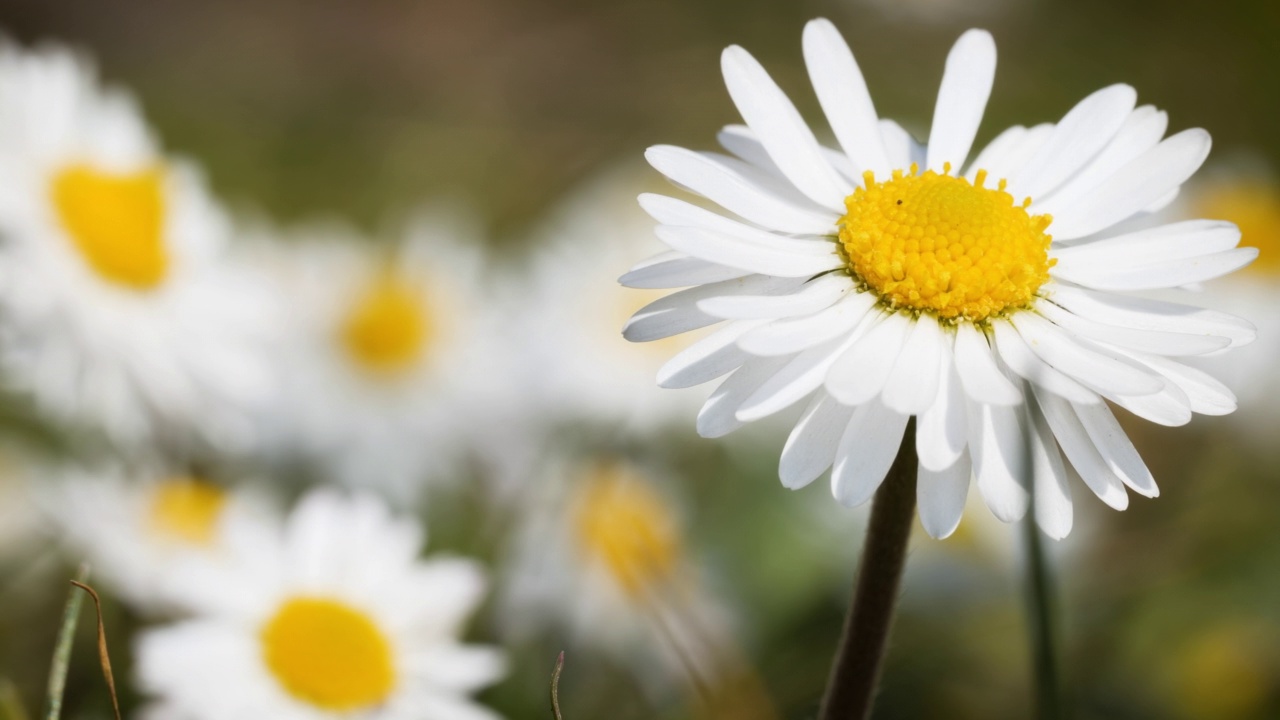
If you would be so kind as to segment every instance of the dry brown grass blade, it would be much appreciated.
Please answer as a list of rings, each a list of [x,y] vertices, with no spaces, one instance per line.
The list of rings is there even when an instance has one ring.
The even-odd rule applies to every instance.
[[[121,714],[109,656],[100,597],[92,587],[79,581],[72,580],[71,584],[88,593],[94,603],[97,619],[98,649],[100,663],[109,692],[113,708],[115,720],[121,720]]]
[[[552,676],[550,687],[550,695],[551,707],[555,720],[563,720],[559,704],[559,682],[563,670],[565,658],[565,652],[561,651],[558,656]]]

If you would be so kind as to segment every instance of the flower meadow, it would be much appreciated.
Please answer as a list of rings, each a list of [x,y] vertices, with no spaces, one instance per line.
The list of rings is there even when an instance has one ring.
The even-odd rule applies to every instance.
[[[851,0],[847,3],[410,3],[163,3],[117,0],[99,5],[26,4],[0,9],[0,570],[0,720],[123,717],[151,720],[292,720],[1092,718],[1252,720],[1280,717],[1280,487],[1276,427],[1280,147],[1266,127],[1278,16],[1266,9],[989,0]]]

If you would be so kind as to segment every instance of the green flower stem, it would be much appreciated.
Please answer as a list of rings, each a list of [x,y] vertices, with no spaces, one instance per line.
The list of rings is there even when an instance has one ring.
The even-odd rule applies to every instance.
[[[1034,675],[1036,716],[1040,720],[1063,720],[1061,688],[1058,679],[1058,666],[1055,648],[1054,613],[1052,598],[1052,578],[1045,556],[1041,533],[1033,518],[1029,517],[1022,522],[1026,557],[1026,582],[1028,619]]]
[[[915,448],[915,418],[908,425],[896,457],[885,479],[875,494],[852,603],[843,631],[819,715],[820,720],[863,720],[869,716],[878,682],[898,596],[916,507],[916,480],[918,459]]]

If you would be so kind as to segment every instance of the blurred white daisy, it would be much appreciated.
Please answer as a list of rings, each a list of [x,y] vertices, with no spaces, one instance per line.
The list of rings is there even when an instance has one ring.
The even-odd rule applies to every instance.
[[[166,581],[175,568],[197,556],[216,556],[226,550],[225,540],[232,526],[247,523],[257,525],[271,522],[273,516],[267,499],[247,490],[230,491],[215,483],[186,474],[170,475],[153,472],[128,472],[118,469],[107,471],[66,470],[42,484],[37,497],[53,527],[67,544],[74,560],[90,562],[94,579],[145,612],[170,612],[182,606],[166,589]]]
[[[279,406],[271,425],[334,479],[348,485],[375,486],[405,497],[428,480],[454,473],[492,395],[484,380],[495,376],[489,366],[503,359],[487,342],[493,337],[483,291],[483,258],[476,234],[459,221],[424,214],[395,248],[387,249],[340,230],[317,228],[267,248],[267,265],[287,300],[287,324],[280,335],[280,364],[286,369]]]
[[[229,226],[191,165],[163,156],[131,97],[117,89],[99,87],[93,68],[82,58],[55,47],[27,52],[7,45],[0,46],[0,315],[0,365],[7,383],[31,394],[39,407],[55,418],[104,432],[115,441],[132,445],[155,441],[187,442],[191,436],[234,450],[250,440],[250,415],[263,403],[272,383],[259,345],[269,329],[272,303],[261,284],[222,261]]]
[[[525,503],[523,525],[514,533],[503,605],[503,625],[519,641],[556,625],[568,634],[571,644],[592,647],[632,670],[652,693],[662,694],[689,680],[711,683],[729,668],[720,666],[730,652],[728,610],[714,600],[687,547],[679,505],[663,491],[651,472],[619,458],[570,459],[564,455],[542,463],[545,476],[537,479],[535,496]]]
[[[5,444],[0,446],[0,560],[12,557],[22,557],[33,559],[47,544],[35,499],[35,491],[39,486],[36,470],[22,449]]]
[[[620,336],[619,327],[633,312],[661,296],[661,291],[619,287],[610,276],[619,267],[626,267],[662,249],[652,232],[652,221],[635,205],[635,195],[645,184],[630,167],[615,169],[584,184],[558,207],[524,245],[541,249],[513,280],[502,284],[506,300],[518,321],[511,324],[522,350],[520,365],[512,369],[520,376],[519,396],[541,422],[608,422],[644,430],[685,417],[703,403],[706,394],[692,391],[672,393],[633,380],[638,375],[653,377],[670,356],[690,344],[690,338],[667,338],[646,346],[639,353]]]
[[[737,219],[672,198],[645,194],[640,202],[660,224],[657,233],[672,249],[623,275],[623,285],[650,288],[689,287],[638,311],[623,331],[630,341],[651,341],[728,320],[723,327],[670,360],[662,375],[669,388],[700,384],[730,373],[698,414],[698,432],[714,438],[806,399],[807,407],[782,451],[780,478],[786,487],[806,486],[833,465],[832,490],[839,502],[854,506],[871,498],[892,463],[910,418],[916,417],[920,517],[931,536],[947,536],[959,524],[971,474],[990,509],[1005,522],[1023,517],[1031,498],[1023,479],[1035,474],[1034,516],[1047,535],[1063,538],[1073,524],[1069,466],[1108,506],[1126,508],[1126,486],[1147,497],[1158,494],[1152,475],[1116,421],[1107,401],[1160,425],[1184,425],[1193,413],[1224,414],[1236,409],[1235,398],[1222,384],[1174,359],[1224,350],[1253,340],[1253,325],[1222,313],[1125,294],[1207,280],[1249,264],[1257,250],[1237,247],[1240,232],[1230,223],[1198,220],[1148,228],[1132,220],[1168,203],[1209,154],[1210,136],[1197,128],[1163,138],[1168,118],[1151,106],[1135,107],[1136,92],[1126,84],[1107,87],[1087,97],[1055,124],[1009,128],[968,162],[993,81],[997,54],[988,32],[965,32],[948,56],[928,145],[919,145],[894,122],[879,119],[853,55],[831,22],[815,19],[804,31],[804,55],[816,93],[843,152],[823,147],[779,87],[744,49],[730,46],[721,57],[726,84],[747,125],[726,127],[719,139],[732,156],[659,145],[646,156],[669,179],[717,203]]]
[[[191,562],[178,569],[171,580],[197,612],[193,618],[141,634],[137,644],[137,676],[142,690],[157,697],[147,717],[204,720],[238,720],[249,717],[297,720],[330,718],[476,720],[498,717],[467,697],[504,674],[504,656],[494,648],[461,644],[459,637],[466,619],[483,598],[485,582],[477,564],[461,559],[418,560],[424,537],[418,523],[390,516],[386,507],[369,496],[347,497],[321,489],[304,497],[280,533],[268,534],[246,526],[227,539],[231,550],[224,562]]]
[[[1213,281],[1193,288],[1189,296],[1199,302],[1258,319],[1260,340],[1250,347],[1229,354],[1217,353],[1195,360],[1198,367],[1210,371],[1236,393],[1247,392],[1258,397],[1269,397],[1280,391],[1280,370],[1274,360],[1280,352],[1280,324],[1270,310],[1280,303],[1280,183],[1266,170],[1240,163],[1222,168],[1211,178],[1191,189],[1172,209],[1179,215],[1193,215],[1229,221],[1239,226],[1244,242],[1260,249],[1259,260],[1229,281]],[[1271,422],[1276,416],[1276,408],[1267,402],[1245,404],[1233,425],[1263,443],[1271,443]]]

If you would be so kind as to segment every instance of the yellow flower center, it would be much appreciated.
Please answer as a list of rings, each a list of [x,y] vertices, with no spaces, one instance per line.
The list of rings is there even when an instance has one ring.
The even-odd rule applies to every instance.
[[[101,172],[85,164],[75,164],[64,169],[54,177],[51,190],[53,203],[63,227],[89,267],[105,280],[137,290],[153,289],[165,279],[169,266],[169,258],[163,239],[165,208],[163,193],[164,171],[157,166],[131,174],[112,174]]]
[[[655,585],[670,579],[675,571],[680,553],[680,539],[673,513],[666,502],[635,472],[615,464],[605,464],[595,468],[583,479],[576,510],[576,523],[578,539],[584,554],[602,563],[619,586],[629,595],[637,597]]]
[[[349,356],[360,366],[372,372],[387,374],[403,370],[415,364],[421,357],[433,328],[424,306],[422,293],[403,278],[390,271],[384,271],[364,290],[350,310],[341,326],[341,341]]]
[[[852,273],[891,308],[930,313],[942,319],[980,321],[1011,309],[1026,306],[1048,278],[1053,261],[1047,256],[1051,238],[1045,231],[1052,219],[1050,215],[1031,215],[1025,210],[1031,199],[1017,206],[1001,181],[997,189],[984,188],[985,171],[978,171],[975,183],[949,175],[949,165],[942,175],[931,170],[920,173],[914,164],[908,174],[896,170],[888,181],[876,182],[872,173],[864,173],[865,184],[846,199],[847,214],[840,221],[839,239]]]
[[[343,603],[328,599],[311,597],[296,597],[286,601],[262,629],[260,638],[267,667],[284,688],[296,698],[330,711],[345,712],[377,705],[387,698],[395,684],[392,650],[387,638],[368,615]]]
[[[1235,223],[1241,231],[1242,243],[1259,248],[1260,252],[1257,260],[1243,270],[1252,274],[1273,276],[1280,273],[1280,186],[1260,180],[1248,180],[1220,186],[1208,191],[1196,204],[1195,216],[1222,219]]]
[[[190,545],[209,546],[214,540],[219,519],[227,501],[227,495],[220,487],[192,478],[172,478],[155,487],[150,498],[149,517],[150,527],[158,535],[166,539]]]

